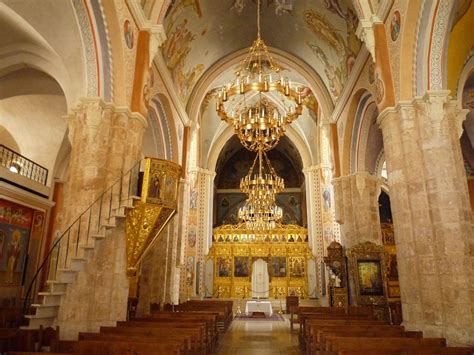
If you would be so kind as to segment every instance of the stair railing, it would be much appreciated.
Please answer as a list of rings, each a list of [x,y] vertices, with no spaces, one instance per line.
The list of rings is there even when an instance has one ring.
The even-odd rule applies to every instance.
[[[81,258],[80,249],[80,245],[89,246],[93,236],[105,236],[107,227],[109,226],[111,220],[121,207],[132,207],[130,204],[130,198],[138,195],[140,169],[141,161],[137,161],[132,168],[122,175],[109,187],[98,196],[96,200],[77,217],[61,235],[55,239],[52,246],[42,261],[31,280],[25,296],[23,307],[23,315],[26,315],[32,303],[35,299],[35,289],[39,293],[48,280],[57,280],[58,272],[70,269],[73,258]],[[40,284],[38,288],[38,281]]]

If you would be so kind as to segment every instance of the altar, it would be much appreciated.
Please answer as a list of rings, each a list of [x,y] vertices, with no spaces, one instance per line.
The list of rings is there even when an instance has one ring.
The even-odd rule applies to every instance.
[[[248,314],[255,312],[263,312],[268,317],[272,316],[273,312],[272,311],[272,305],[270,301],[247,301],[246,304],[245,309],[245,313]]]

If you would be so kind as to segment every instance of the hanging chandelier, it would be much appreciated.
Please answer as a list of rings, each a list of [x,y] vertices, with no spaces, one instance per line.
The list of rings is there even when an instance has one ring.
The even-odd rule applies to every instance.
[[[283,78],[280,73],[281,69],[274,61],[261,37],[260,22],[260,12],[261,0],[257,0],[257,38],[249,49],[248,55],[242,62],[234,79],[218,91],[216,106],[217,113],[222,120],[233,125],[236,134],[244,147],[252,151],[257,151],[261,149],[267,151],[275,147],[279,140],[285,134],[285,125],[289,124],[301,115],[302,109],[301,87],[293,88],[290,80]],[[269,105],[268,95],[272,96],[279,105]]]
[[[245,177],[241,179],[240,186],[241,191],[247,195],[247,199],[244,205],[239,209],[238,216],[240,220],[246,224],[247,229],[258,230],[266,230],[275,228],[276,223],[282,219],[283,212],[281,208],[276,205],[276,195],[284,190],[284,180],[277,175],[268,158],[264,149],[259,149],[249,172]],[[254,172],[258,161],[258,171]]]

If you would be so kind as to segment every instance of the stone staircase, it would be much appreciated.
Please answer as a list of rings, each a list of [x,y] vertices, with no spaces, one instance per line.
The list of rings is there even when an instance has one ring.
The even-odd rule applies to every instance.
[[[28,314],[24,316],[28,321],[28,325],[22,328],[36,329],[41,326],[45,327],[54,325],[61,305],[61,298],[65,295],[69,285],[74,283],[78,275],[82,272],[94,253],[98,249],[105,238],[112,238],[115,230],[121,221],[125,222],[127,211],[134,208],[135,201],[142,199],[131,192],[135,192],[140,163],[138,163],[101,195],[100,200],[96,200],[54,243],[52,248],[40,267],[44,272],[49,265],[47,284],[47,291],[38,292],[38,298],[40,302],[29,304],[30,309],[35,309],[35,314]],[[32,282],[38,282],[39,271]],[[91,223],[96,223],[98,227],[91,229]],[[31,296],[29,289],[26,297]],[[28,309],[25,303],[24,311]],[[123,190],[128,190],[124,195]],[[35,286],[29,286],[34,290]],[[128,189],[123,187],[128,185]],[[128,182],[126,179],[128,173]]]

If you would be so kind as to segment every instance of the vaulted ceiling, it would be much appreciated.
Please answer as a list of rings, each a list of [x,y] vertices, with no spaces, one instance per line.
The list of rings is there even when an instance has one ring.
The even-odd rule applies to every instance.
[[[268,46],[290,53],[310,65],[320,76],[334,102],[340,96],[342,88],[350,72],[361,45],[355,33],[358,24],[358,20],[350,0],[262,0],[262,36]],[[162,53],[183,101],[187,101],[195,84],[205,71],[220,59],[251,45],[256,36],[256,0],[250,0],[177,0],[172,2],[166,14],[164,22],[167,39],[162,48]]]

